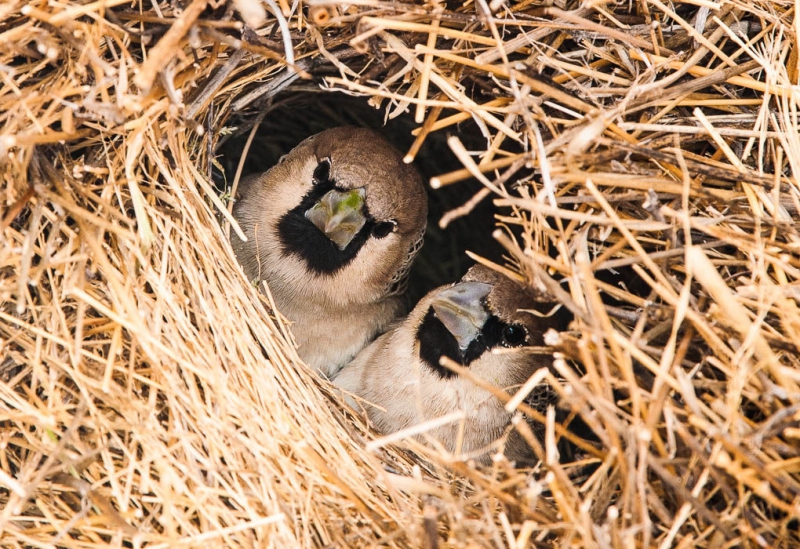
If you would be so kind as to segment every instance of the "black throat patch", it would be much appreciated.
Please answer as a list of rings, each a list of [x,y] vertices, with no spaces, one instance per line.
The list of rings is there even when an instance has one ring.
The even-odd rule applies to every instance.
[[[480,334],[470,343],[466,350],[461,350],[456,339],[438,318],[431,307],[419,327],[417,333],[417,338],[420,346],[419,353],[421,360],[443,379],[450,379],[456,376],[454,372],[439,364],[440,356],[446,356],[462,366],[467,367],[474,361],[481,357],[484,353],[501,344],[503,340],[502,335],[503,331],[508,325],[494,316],[489,317],[481,330]]]
[[[305,217],[305,212],[314,206],[326,193],[335,188],[333,181],[327,181],[316,184],[298,206],[286,213],[278,223],[278,235],[283,255],[295,255],[306,263],[310,271],[316,274],[333,274],[345,267],[355,258],[373,230],[374,222],[365,211],[367,221],[344,250],[340,250],[338,246],[325,235],[321,230]]]

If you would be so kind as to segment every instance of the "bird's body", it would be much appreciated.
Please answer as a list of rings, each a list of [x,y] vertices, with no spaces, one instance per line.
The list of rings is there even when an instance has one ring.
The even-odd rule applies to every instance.
[[[462,426],[457,421],[426,432],[451,451],[472,454],[484,462],[488,459],[487,448],[508,429],[513,414],[506,411],[501,401],[469,380],[439,365],[439,356],[445,355],[469,369],[471,373],[497,387],[512,393],[538,369],[549,364],[544,356],[525,353],[525,346],[542,345],[543,332],[552,325],[552,321],[529,312],[543,309],[543,303],[527,289],[489,269],[478,266],[471,269],[459,283],[435,289],[423,298],[405,320],[397,324],[360,353],[333,381],[337,386],[364,401],[359,403],[348,397],[348,401],[357,409],[363,406],[371,422],[378,431],[387,434],[459,411],[465,414],[463,435],[458,434]],[[513,431],[506,442],[505,454],[509,459],[521,461],[530,457],[530,447]],[[461,447],[456,447],[461,436]]]
[[[407,272],[421,244],[427,213],[427,198],[420,178],[414,168],[403,163],[401,154],[374,131],[357,128],[334,128],[307,139],[286,155],[270,170],[244,182],[233,213],[249,240],[232,237],[233,249],[249,280],[267,282],[280,312],[291,321],[300,356],[307,364],[326,376],[332,376],[402,312],[404,304],[402,293]]]

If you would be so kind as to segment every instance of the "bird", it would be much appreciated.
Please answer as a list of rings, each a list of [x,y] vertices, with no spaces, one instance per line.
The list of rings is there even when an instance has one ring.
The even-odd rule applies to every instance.
[[[426,432],[451,452],[461,452],[485,464],[489,462],[491,445],[507,431],[513,417],[498,398],[440,363],[440,357],[445,356],[496,387],[513,393],[540,368],[547,368],[553,357],[526,352],[526,347],[544,345],[544,332],[564,322],[561,315],[547,316],[547,312],[557,308],[552,299],[523,285],[488,267],[477,263],[456,283],[436,288],[423,297],[406,318],[394,325],[354,358],[332,381],[352,408],[365,411],[371,425],[381,434],[390,434],[457,411],[465,413],[463,434],[459,434],[461,426],[457,422],[438,427]],[[505,455],[509,460],[524,464],[534,461],[533,451],[517,431],[513,429],[506,440]],[[525,400],[543,412],[557,400],[557,393],[543,382]]]
[[[335,127],[309,137],[285,155],[268,171],[243,179],[232,212],[247,240],[231,235],[232,248],[249,282],[266,281],[278,311],[290,322],[300,358],[310,367],[329,379],[407,308],[404,295],[408,272],[421,247],[427,221],[427,195],[421,178],[415,167],[403,161],[403,155],[378,132],[365,128]]]

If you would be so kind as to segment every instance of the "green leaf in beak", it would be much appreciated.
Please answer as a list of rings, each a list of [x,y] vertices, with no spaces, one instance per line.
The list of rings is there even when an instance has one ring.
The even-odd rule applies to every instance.
[[[365,191],[362,187],[343,192],[334,189],[325,194],[314,206],[305,212],[305,217],[309,220],[343,251],[355,236],[367,222],[363,212],[363,208],[365,201]]]

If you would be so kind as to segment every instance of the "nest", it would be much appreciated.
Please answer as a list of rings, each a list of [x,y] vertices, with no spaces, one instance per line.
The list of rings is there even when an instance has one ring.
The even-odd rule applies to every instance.
[[[345,546],[797,546],[800,494],[798,234],[794,221],[800,210],[797,34],[795,6],[772,1],[582,4],[576,0],[444,3],[284,1],[56,2],[10,0],[0,7],[0,170],[2,181],[0,288],[0,536],[5,547]],[[485,469],[415,441],[377,438],[298,360],[287,325],[265,295],[246,282],[229,249],[229,192],[255,158],[280,154],[305,136],[338,122],[382,125],[412,158],[427,156],[434,215],[429,255],[423,259],[417,294],[464,271],[464,248],[547,289],[575,316],[569,330],[549,337],[563,421],[541,414],[543,438],[530,438],[542,461],[534,470],[515,470],[501,454]],[[560,438],[579,448],[572,458],[557,451]],[[585,438],[562,425],[583,423]]]

